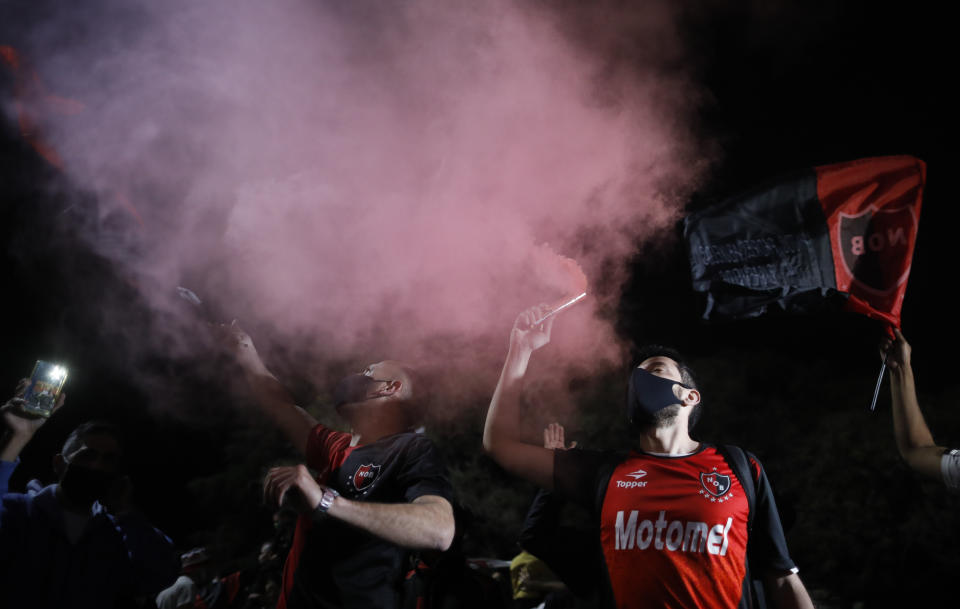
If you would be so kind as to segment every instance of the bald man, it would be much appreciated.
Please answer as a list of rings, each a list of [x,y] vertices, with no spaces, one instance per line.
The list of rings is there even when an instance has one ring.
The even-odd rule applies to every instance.
[[[381,361],[341,380],[335,391],[336,408],[350,426],[350,432],[337,432],[318,423],[309,413],[299,407],[263,363],[250,337],[234,325],[230,328],[235,355],[262,409],[305,457],[305,464],[270,469],[264,484],[265,496],[278,504],[293,505],[300,513],[292,547],[285,563],[279,607],[297,609],[308,607],[398,607],[400,586],[410,550],[447,550],[452,543],[455,529],[451,487],[434,444],[426,437],[412,431],[418,420],[418,392],[411,369],[396,361]]]

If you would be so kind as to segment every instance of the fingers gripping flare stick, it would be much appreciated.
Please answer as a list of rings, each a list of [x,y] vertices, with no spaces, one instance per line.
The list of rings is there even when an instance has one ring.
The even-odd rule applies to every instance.
[[[533,326],[537,326],[556,314],[572,306],[587,297],[587,292],[582,292],[579,295],[559,301],[545,314],[532,323]]]

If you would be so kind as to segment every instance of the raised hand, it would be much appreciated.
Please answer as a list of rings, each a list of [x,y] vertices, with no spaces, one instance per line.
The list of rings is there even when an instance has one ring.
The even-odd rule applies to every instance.
[[[512,329],[510,338],[512,346],[531,351],[541,348],[550,342],[551,329],[555,318],[551,317],[539,324],[534,323],[549,313],[551,309],[548,305],[542,304],[522,311],[516,319]]]
[[[20,453],[36,432],[46,421],[47,417],[41,416],[25,411],[23,407],[24,403],[23,396],[29,384],[28,379],[22,379],[18,384],[14,397],[10,399],[0,408],[3,424],[7,429],[0,433],[0,460],[11,462],[16,460]],[[58,398],[51,413],[55,412],[64,404],[66,393],[61,393]]]
[[[232,355],[240,366],[249,371],[260,371],[264,366],[251,337],[240,327],[235,319],[229,324],[220,324],[219,331],[223,344]]]
[[[576,447],[577,444],[575,440],[568,445],[565,444],[565,431],[563,426],[558,423],[550,423],[544,430],[544,448],[551,449],[568,450]]]
[[[899,329],[894,328],[895,339],[885,337],[881,344],[881,355],[885,356],[887,365],[891,370],[897,370],[903,367],[909,368],[912,349]]]
[[[46,417],[27,412],[23,407],[25,403],[23,397],[29,384],[29,379],[21,379],[18,384],[13,397],[8,400],[0,409],[5,426],[12,432],[14,436],[29,440],[46,421]],[[66,393],[62,392],[58,397],[51,414],[59,409],[65,401]]]

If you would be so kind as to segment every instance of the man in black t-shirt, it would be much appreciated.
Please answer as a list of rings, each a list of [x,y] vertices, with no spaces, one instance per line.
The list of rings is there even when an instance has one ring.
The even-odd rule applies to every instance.
[[[410,431],[415,423],[416,403],[413,376],[405,366],[395,361],[380,362],[342,380],[335,391],[338,411],[350,423],[352,433],[336,432],[318,423],[309,413],[294,404],[292,398],[263,364],[249,336],[237,327],[230,326],[236,356],[261,408],[304,455],[306,464],[270,469],[263,488],[267,499],[294,506],[300,513],[293,543],[284,568],[282,588],[278,608],[332,607],[367,607],[392,608],[398,605],[398,593],[409,550],[445,550],[451,546],[455,529],[452,502],[452,490],[434,444],[424,436]]]
[[[748,538],[750,565],[763,580],[774,606],[812,609],[813,605],[788,554],[770,486],[759,463],[750,455],[748,465],[755,490],[753,502],[722,452],[716,447],[690,438],[691,419],[697,416],[701,397],[691,372],[676,352],[661,348],[644,356],[632,372],[628,386],[628,420],[635,432],[634,450],[627,452],[572,450],[552,450],[521,440],[518,406],[522,383],[532,352],[548,344],[553,320],[547,307],[534,307],[520,314],[511,331],[510,348],[488,412],[482,446],[504,468],[589,509],[598,520],[602,565],[605,575],[601,592],[608,604],[623,608],[658,607],[709,609],[730,609],[748,606]]]

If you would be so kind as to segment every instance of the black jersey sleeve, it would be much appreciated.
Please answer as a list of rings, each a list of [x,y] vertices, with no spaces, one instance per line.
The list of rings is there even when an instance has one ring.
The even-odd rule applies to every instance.
[[[595,513],[599,513],[607,483],[616,463],[617,455],[612,452],[575,449],[554,451],[554,489],[563,498],[578,504]]]
[[[770,483],[763,468],[753,455],[750,455],[750,464],[757,476],[756,496],[753,525],[748,545],[748,550],[751,567],[757,577],[772,572],[796,571],[796,565],[790,558],[784,533]]]
[[[589,558],[595,554],[597,536],[592,530],[560,525],[560,513],[564,503],[556,494],[540,489],[528,511],[518,541],[522,548],[540,559],[578,596],[587,597],[595,587],[594,575]]]
[[[560,513],[563,502],[553,493],[542,489],[539,490],[527,512],[518,541],[521,547],[536,556],[542,558],[543,541],[555,536],[556,531],[560,525]]]
[[[403,452],[403,462],[397,477],[397,483],[401,486],[404,497],[408,502],[425,495],[437,495],[443,497],[452,503],[454,499],[452,487],[449,480],[439,452],[433,442],[421,435],[415,435]]]

